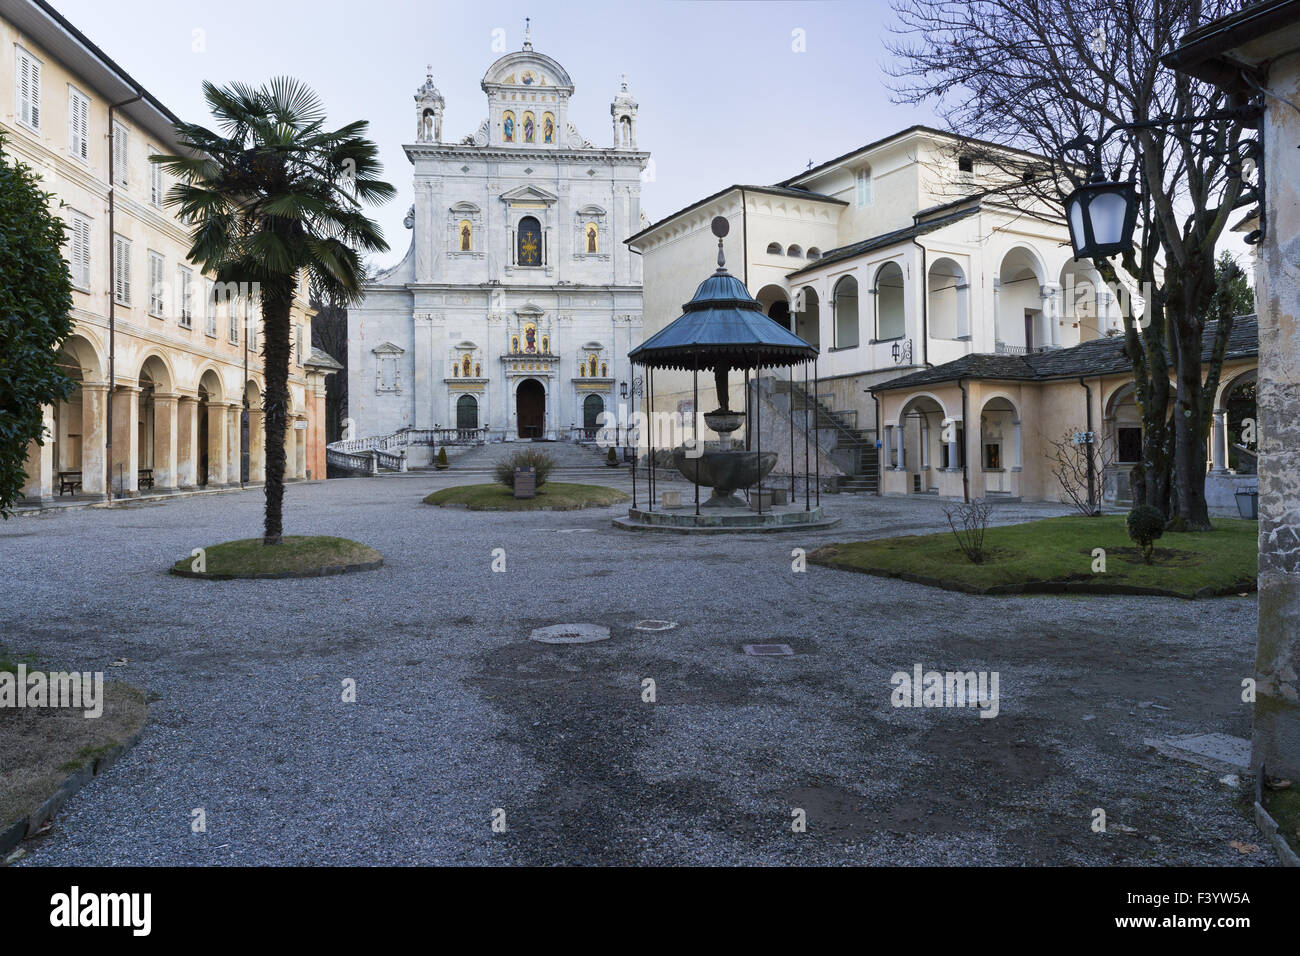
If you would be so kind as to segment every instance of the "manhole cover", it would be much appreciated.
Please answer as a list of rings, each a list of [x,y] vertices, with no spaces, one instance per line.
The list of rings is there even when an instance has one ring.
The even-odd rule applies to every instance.
[[[793,651],[789,645],[785,644],[753,644],[749,645],[744,645],[744,651],[747,655],[754,656],[786,656],[793,655]]]
[[[551,644],[576,644],[591,643],[610,639],[610,628],[592,624],[572,623],[570,624],[559,624],[533,630],[530,635],[530,640]]]
[[[678,622],[662,620],[646,619],[635,622],[633,626],[634,630],[644,632],[658,632],[671,630],[678,626]]]

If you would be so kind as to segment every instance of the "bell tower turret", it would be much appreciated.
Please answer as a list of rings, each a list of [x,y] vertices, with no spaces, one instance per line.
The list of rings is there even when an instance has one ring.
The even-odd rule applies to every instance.
[[[432,76],[432,65],[427,68],[426,81],[417,91],[415,98],[417,117],[417,142],[441,142],[444,99],[434,84]]]

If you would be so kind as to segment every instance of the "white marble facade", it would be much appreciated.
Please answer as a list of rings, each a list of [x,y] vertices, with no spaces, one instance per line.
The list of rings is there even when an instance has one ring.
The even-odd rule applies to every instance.
[[[611,104],[613,144],[599,147],[583,138],[567,118],[573,83],[562,66],[527,43],[493,63],[480,83],[488,101],[488,116],[475,133],[455,142],[442,142],[443,99],[430,76],[416,94],[416,140],[403,148],[414,167],[414,203],[405,222],[412,231],[411,246],[401,263],[375,277],[349,319],[349,409],[354,437],[385,435],[403,428],[478,428],[485,439],[568,438],[598,411],[617,412],[619,382],[630,378],[626,354],[642,335],[642,262],[622,241],[645,225],[640,207],[641,175],[650,154],[636,149],[636,104],[624,83]]]

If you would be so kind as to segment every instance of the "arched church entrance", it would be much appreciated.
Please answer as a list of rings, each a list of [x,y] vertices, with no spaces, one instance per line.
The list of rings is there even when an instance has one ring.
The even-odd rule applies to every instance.
[[[538,380],[530,378],[524,380],[518,385],[516,393],[516,409],[519,438],[542,438],[544,431],[546,398],[544,386]]]

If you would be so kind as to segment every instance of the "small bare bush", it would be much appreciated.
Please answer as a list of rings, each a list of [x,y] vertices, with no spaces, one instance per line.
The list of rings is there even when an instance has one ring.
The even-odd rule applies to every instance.
[[[963,554],[973,563],[978,564],[984,560],[984,539],[993,506],[987,501],[981,500],[944,509],[951,529]]]

